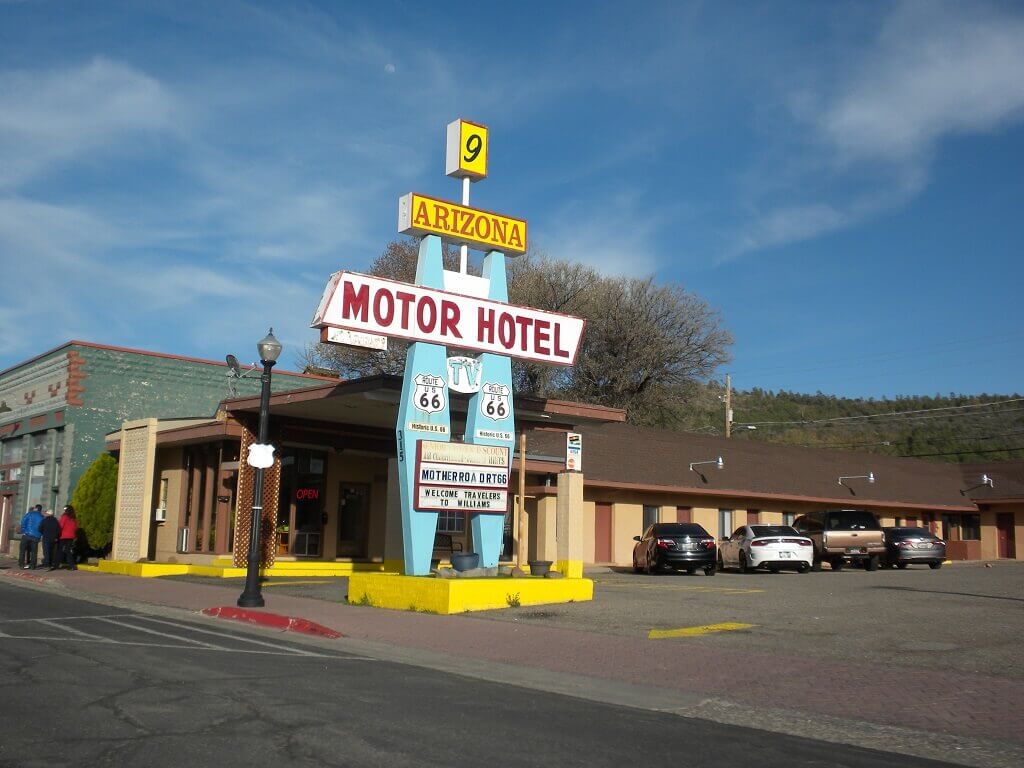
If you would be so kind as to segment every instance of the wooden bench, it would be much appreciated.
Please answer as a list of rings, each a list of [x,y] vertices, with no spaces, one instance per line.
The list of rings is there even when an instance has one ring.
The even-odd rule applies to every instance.
[[[436,533],[434,538],[433,549],[435,555],[441,553],[450,557],[453,552],[459,552],[463,551],[463,546],[461,542],[453,542],[453,538],[450,534],[440,533]]]

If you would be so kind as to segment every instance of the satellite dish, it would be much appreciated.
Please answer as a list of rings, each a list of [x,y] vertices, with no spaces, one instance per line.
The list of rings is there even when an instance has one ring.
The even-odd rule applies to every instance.
[[[237,378],[241,376],[239,361],[234,355],[228,354],[226,357],[227,364],[233,376]]]

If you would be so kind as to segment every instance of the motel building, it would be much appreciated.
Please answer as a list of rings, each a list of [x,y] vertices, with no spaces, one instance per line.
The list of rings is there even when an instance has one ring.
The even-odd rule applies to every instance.
[[[558,537],[580,563],[630,567],[634,538],[653,522],[693,521],[720,538],[747,523],[786,524],[803,512],[825,508],[865,508],[877,514],[883,525],[925,525],[946,539],[951,560],[1018,559],[1024,534],[1024,461],[962,465],[859,453],[785,446],[627,425],[622,410],[580,403],[516,396],[516,435],[526,435],[526,456],[513,453],[501,562],[517,560],[519,472],[524,471],[528,560],[562,561]],[[265,472],[264,558],[279,575],[343,575],[358,571],[402,572],[402,543],[395,428],[402,386],[401,378],[380,376],[311,386],[271,395],[269,442],[275,446],[275,464]],[[132,418],[106,437],[106,449],[120,460],[113,554],[101,567],[119,572],[241,574],[246,552],[235,552],[235,529],[244,530],[252,499],[252,470],[245,461],[246,448],[254,442],[260,398],[253,395],[221,401],[212,419]],[[453,552],[474,550],[466,512],[440,512],[433,558],[444,562]],[[566,434],[582,434],[582,469],[567,469]],[[451,398],[453,442],[466,430],[466,398]],[[162,564],[162,569],[131,568],[138,563]],[[984,473],[994,481],[991,486],[978,482]]]

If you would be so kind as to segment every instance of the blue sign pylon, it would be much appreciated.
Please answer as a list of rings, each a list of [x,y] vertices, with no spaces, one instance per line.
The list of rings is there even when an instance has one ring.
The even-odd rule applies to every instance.
[[[446,349],[443,345],[417,342],[409,344],[396,430],[404,555],[404,574],[409,575],[429,575],[438,512],[416,510],[415,483],[417,443],[425,439],[443,442],[451,441],[450,406],[446,381]],[[421,241],[417,267],[416,284],[443,290],[443,270],[442,243],[439,237],[427,236]]]

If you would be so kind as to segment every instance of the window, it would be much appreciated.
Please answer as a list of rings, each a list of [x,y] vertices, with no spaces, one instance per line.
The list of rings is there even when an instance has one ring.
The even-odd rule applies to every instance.
[[[169,482],[169,478],[163,477],[160,481],[160,487],[158,508],[166,511],[167,505]]]
[[[789,512],[782,512],[782,521],[784,525],[793,526],[795,519],[795,513]]]
[[[658,522],[659,514],[659,507],[650,505],[644,505],[643,510],[643,527],[645,528]]]
[[[45,468],[45,464],[35,464],[30,467],[30,478],[29,487],[28,506],[33,506],[37,504],[44,504]]]
[[[46,457],[46,453],[47,433],[37,433],[30,436],[31,454],[30,461],[45,461]]]
[[[895,517],[894,522],[895,527],[902,527],[903,525],[903,518],[899,517]]]
[[[961,524],[961,536],[963,540],[981,540],[980,515],[976,514],[963,514]]]
[[[24,442],[22,438],[16,438],[3,443],[3,462],[6,464],[21,464],[24,460]]]
[[[438,517],[438,524],[437,531],[440,533],[463,533],[465,530],[465,515],[461,513],[453,511],[440,511]]]
[[[724,538],[728,537],[732,529],[732,525],[733,509],[719,509],[719,523],[718,538]]]

